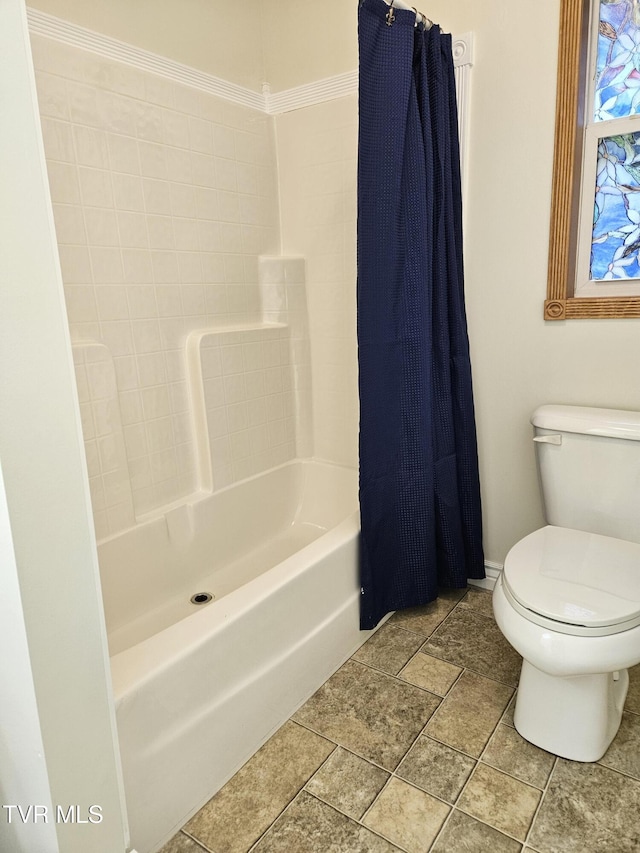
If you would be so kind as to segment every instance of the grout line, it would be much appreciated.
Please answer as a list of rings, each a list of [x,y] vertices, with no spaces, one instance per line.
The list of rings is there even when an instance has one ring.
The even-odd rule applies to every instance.
[[[391,628],[395,628],[403,631],[408,634],[423,637],[426,640],[432,635],[430,634],[425,635],[423,632],[414,631],[409,628],[405,627],[401,620],[390,622],[392,621],[386,622],[384,627],[387,625]]]
[[[307,723],[293,720],[299,725],[317,735],[326,739],[355,756],[364,760],[375,767],[384,771],[390,775],[394,772],[385,767],[373,759],[358,752],[353,747],[348,747],[321,733]]]
[[[497,721],[486,743],[485,744],[479,757],[472,756],[468,756],[475,761],[474,767],[462,788],[456,798],[453,804],[447,803],[445,804],[451,808],[442,826],[433,841],[431,849],[436,843],[451,818],[451,816],[456,809],[456,805],[460,800],[464,792],[474,775],[478,766],[481,762],[482,758],[485,754],[488,747],[499,727],[503,722],[504,717],[513,699],[513,695],[515,695],[515,690],[512,684],[506,685],[511,687],[514,691],[500,717]],[[550,781],[553,772],[552,768],[546,783],[545,788],[541,793],[539,801],[524,840],[518,839],[506,832],[504,832],[496,827],[492,827],[492,825],[472,815],[469,816],[478,821],[479,822],[491,827],[497,831],[502,833],[507,837],[512,838],[520,844],[525,845],[535,822],[535,820],[540,809],[545,793]],[[395,771],[393,771],[392,776],[402,779],[402,777],[397,776],[397,770],[405,759],[409,752],[413,747],[420,736],[429,736],[426,732],[427,727],[432,717],[430,717],[420,733],[406,752],[398,764]],[[449,688],[445,696],[441,698],[441,702],[446,698],[468,668],[472,672],[476,671],[464,666],[458,676]],[[540,791],[540,789],[516,777],[511,774],[497,768],[492,768],[499,772],[501,772],[515,781],[519,782]],[[447,615],[430,636],[433,636],[440,628],[456,607],[461,603],[467,609],[473,609],[468,606],[463,604],[464,599],[461,599]],[[366,815],[390,782],[389,779],[386,784],[371,805],[365,814]],[[409,659],[411,660],[417,654],[421,653],[420,649]],[[400,677],[400,673],[399,673],[391,677],[395,677],[402,681]],[[475,673],[483,677],[488,677],[481,673]],[[467,755],[459,750],[455,750],[464,755]],[[449,748],[453,748],[447,744],[443,744]],[[411,784],[406,779],[401,780]],[[479,615],[483,616],[485,615],[479,612]],[[410,662],[408,660],[405,666]],[[418,788],[419,791],[424,789]],[[497,679],[489,679],[495,681]],[[506,682],[498,682],[503,684]],[[437,740],[436,738],[432,738],[433,740]],[[432,656],[437,657],[437,654]],[[437,706],[440,707],[441,703]],[[437,710],[433,712],[435,714]],[[486,618],[492,618],[490,617],[485,617]],[[403,667],[400,672],[402,672]]]
[[[306,791],[307,794],[315,799],[331,808],[340,815],[345,817],[375,835],[391,843],[395,849],[402,851],[405,853],[412,853],[405,848],[399,845],[397,841],[393,841],[376,830],[362,823],[363,815],[361,819],[357,820],[351,816],[347,815],[339,809],[333,804],[326,802],[312,792]],[[366,810],[365,815],[366,815],[371,807]],[[384,789],[388,783],[385,783]],[[374,801],[377,800],[377,796]]]
[[[277,820],[290,808],[292,804],[300,795],[302,791],[346,818],[392,844],[398,850],[407,853],[406,849],[390,838],[366,825],[364,821],[390,784],[393,777],[413,788],[441,802],[448,807],[449,811],[429,849],[433,849],[455,811],[468,814],[457,805],[474,776],[480,763],[493,769],[518,782],[540,792],[540,798],[525,837],[524,841],[474,815],[468,815],[474,820],[497,831],[521,845],[526,846],[533,829],[558,763],[557,756],[543,789],[522,780],[510,773],[482,761],[500,725],[506,725],[504,719],[515,694],[514,686],[491,678],[468,667],[460,667],[460,671],[443,697],[403,679],[400,673],[416,655],[421,653],[420,648],[411,656],[398,673],[394,674],[381,669],[372,664],[359,661],[353,656],[349,659],[380,674],[417,688],[438,700],[438,704],[423,726],[414,738],[399,760],[394,770],[390,770],[369,757],[357,752],[354,748],[345,746],[326,734],[317,730],[307,723],[300,721],[293,715],[288,719],[333,744],[333,748],[327,757],[298,790],[267,828],[251,846],[250,851],[254,850],[260,841],[273,827]],[[514,691],[502,713],[493,727],[489,736],[479,756],[471,756],[459,749],[443,742],[427,733],[427,727],[435,714],[463,676],[467,671],[509,687]],[[319,772],[335,753],[338,747],[386,773],[387,779],[360,818],[355,818],[343,811],[335,804],[327,801],[321,796],[309,790],[306,786]],[[447,801],[399,775],[397,771],[421,737],[427,737],[474,761],[474,766],[453,803]],[[611,767],[600,765],[626,778],[636,781],[635,777]],[[458,604],[463,604],[461,599],[433,632],[438,630]],[[192,839],[202,845],[196,838]]]
[[[394,772],[390,772],[389,777],[373,800],[369,805],[361,817],[359,821],[361,823],[364,825],[364,821],[374,806],[378,801],[383,793],[390,785],[391,781],[394,777]]]
[[[601,763],[601,759],[596,762],[591,762],[594,766],[598,766],[604,769],[615,773],[623,777],[623,778],[631,780],[635,782],[640,782],[640,777],[635,776],[620,769]],[[573,764],[580,764],[583,762],[575,762],[574,760]],[[565,759],[563,760],[572,761],[569,759]]]
[[[271,830],[277,821],[287,812],[303,789],[302,787],[285,805],[283,808],[269,825],[250,846],[247,850],[246,853],[253,851],[256,847],[265,837]]]
[[[207,846],[201,841],[191,834],[183,827],[177,834],[183,834],[199,846],[203,850],[207,853],[216,853],[212,849]]]
[[[437,843],[440,837],[444,832],[456,809],[455,805],[451,805],[450,810],[433,840],[431,846],[430,844],[429,850],[433,849]]]
[[[556,756],[550,773],[547,780],[538,804],[526,834],[524,844],[527,844],[533,830],[547,792],[553,776],[558,764],[559,758]]]
[[[436,844],[440,836],[444,831],[451,817],[456,810],[466,814],[458,805],[465,791],[471,782],[491,741],[492,740],[513,697],[513,695],[507,703],[507,705],[494,726],[479,756],[470,756],[460,750],[456,750],[462,754],[473,759],[476,762],[473,768],[454,801],[452,805],[451,810],[434,840],[432,845]],[[523,841],[483,820],[474,815],[467,815],[482,824],[486,825],[523,845]],[[460,674],[459,679],[467,670],[466,666]],[[443,745],[449,746],[447,743]],[[492,769],[498,770],[496,767]]]
[[[321,766],[323,766],[329,758],[335,752],[336,746],[333,748],[327,757],[317,769],[313,772],[309,778],[305,780],[295,793],[280,811],[275,818],[271,821],[269,825],[251,845],[247,853],[255,847],[269,831],[280,817],[286,812],[294,801],[305,788],[305,786],[310,779],[317,773]]]
[[[349,658],[355,663],[365,667],[373,671],[389,677],[393,679],[398,680],[401,684],[413,687],[427,693],[442,702],[443,697],[419,685],[415,684],[400,677],[400,673],[394,674],[375,666],[375,664],[354,658]],[[417,652],[408,660],[412,660],[418,652]],[[403,669],[408,664],[406,664],[401,668]]]
[[[511,682],[502,680],[493,676],[490,676],[470,666],[464,666],[463,669],[473,674],[508,687],[514,691],[517,689],[517,684],[515,685]],[[453,664],[453,662],[436,654],[430,650],[427,654],[449,664],[460,667],[460,664]]]
[[[365,812],[360,820],[361,823],[368,814],[384,791],[390,784],[392,778],[396,778],[416,789],[433,797],[443,803],[449,808],[449,812],[436,836],[435,836],[430,849],[435,845],[439,837],[444,830],[451,817],[451,816],[456,809],[456,804],[459,800],[464,790],[469,783],[477,767],[480,762],[480,758],[476,758],[475,756],[471,756],[461,750],[458,750],[443,742],[436,739],[438,738],[430,738],[435,741],[441,743],[448,748],[452,749],[460,754],[472,759],[475,763],[472,770],[459,793],[456,797],[454,803],[447,802],[447,801],[428,791],[426,791],[422,788],[406,779],[398,775],[397,771],[411,750],[416,744],[420,737],[431,737],[425,732],[431,720],[444,700],[453,689],[467,669],[466,667],[462,667],[459,674],[449,687],[444,697],[436,697],[440,699],[440,701],[438,705],[423,727],[396,766],[395,770],[391,771],[390,777]],[[496,730],[501,723],[503,717],[513,697],[513,694],[495,725],[482,751],[481,755],[483,755]],[[476,817],[472,818],[479,821],[478,822],[482,823],[494,829],[499,832],[502,832],[490,824],[483,821]],[[507,833],[503,832],[504,835],[511,838],[521,844],[524,843],[519,839],[517,839]],[[399,673],[395,675],[390,676],[404,683],[411,683],[409,682],[404,682],[400,677]],[[464,599],[457,603],[450,613],[464,600]],[[419,649],[409,660],[413,659],[415,655],[420,653]],[[425,692],[428,692],[432,695],[436,696],[438,695],[425,690]],[[444,622],[447,617],[451,614],[448,614],[443,621]],[[373,665],[371,668],[376,669]],[[519,782],[523,780],[515,780]],[[426,688],[419,688],[424,690]],[[406,667],[409,661],[407,661]],[[384,673],[388,675],[390,673]],[[495,680],[494,678],[489,680]],[[412,686],[418,686],[417,684]],[[504,775],[510,775],[509,773]],[[442,625],[441,621],[440,625]]]

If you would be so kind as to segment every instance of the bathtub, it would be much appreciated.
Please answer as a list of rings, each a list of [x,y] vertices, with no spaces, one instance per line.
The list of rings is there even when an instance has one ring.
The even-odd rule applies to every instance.
[[[189,504],[174,507],[98,545],[124,781],[132,844],[139,853],[153,853],[234,774],[267,739],[372,632],[359,632],[357,471],[314,461],[293,461],[213,494],[203,495]],[[191,604],[192,595],[212,594],[210,603]]]

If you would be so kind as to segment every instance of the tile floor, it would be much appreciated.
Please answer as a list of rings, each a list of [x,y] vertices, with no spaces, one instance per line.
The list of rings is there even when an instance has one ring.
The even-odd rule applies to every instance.
[[[431,605],[397,613],[307,701],[163,849],[163,853],[406,853],[636,853],[640,848],[640,666],[631,671],[631,683],[621,730],[605,756],[596,764],[582,764],[556,758],[523,740],[512,727],[513,698],[519,672],[520,658],[505,641],[493,620],[490,593],[472,589],[443,595]]]

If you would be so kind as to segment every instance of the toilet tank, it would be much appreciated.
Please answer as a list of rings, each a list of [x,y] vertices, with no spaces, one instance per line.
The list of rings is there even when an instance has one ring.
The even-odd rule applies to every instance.
[[[555,526],[579,529],[640,543],[640,412],[555,405],[546,405],[538,408],[532,416],[546,522]]]

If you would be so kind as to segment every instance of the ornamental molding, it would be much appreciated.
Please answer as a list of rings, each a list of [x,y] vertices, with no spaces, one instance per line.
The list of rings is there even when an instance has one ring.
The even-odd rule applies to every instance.
[[[264,84],[262,92],[257,92],[196,69],[32,8],[27,8],[27,16],[30,33],[69,45],[165,78],[174,82],[191,87],[242,106],[258,110],[270,115],[276,115],[356,94],[358,90],[358,71],[348,72],[278,92],[272,93],[268,84]],[[451,37],[459,104],[462,106],[461,92],[468,90],[468,72],[473,63],[473,33]]]

